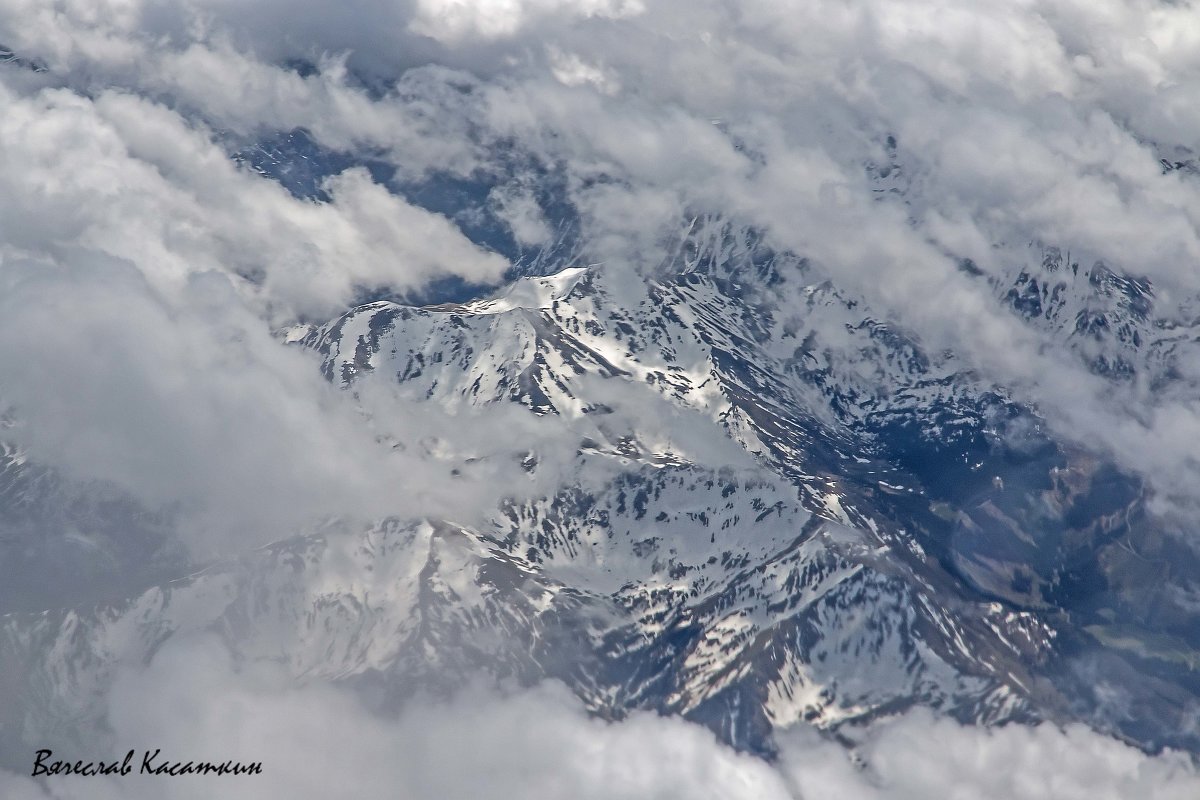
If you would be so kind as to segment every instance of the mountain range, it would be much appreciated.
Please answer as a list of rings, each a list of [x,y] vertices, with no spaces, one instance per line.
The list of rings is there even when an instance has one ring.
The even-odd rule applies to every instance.
[[[776,733],[804,720],[851,744],[862,725],[919,705],[974,723],[1081,721],[1144,747],[1198,750],[1200,633],[1194,620],[1196,556],[1150,506],[1147,487],[1097,452],[1055,433],[1034,409],[984,380],[954,351],[933,351],[797,256],[772,251],[755,232],[709,216],[691,220],[662,264],[640,273],[575,262],[568,243],[521,260],[506,287],[482,295],[457,287],[434,302],[371,298],[331,320],[292,325],[277,332],[281,346],[307,349],[326,379],[352,397],[366,381],[382,382],[407,399],[503,424],[514,407],[553,431],[501,466],[536,486],[470,520],[393,517],[358,526],[339,519],[237,557],[197,564],[171,545],[168,520],[101,486],[78,486],[8,447],[0,471],[0,550],[14,575],[81,574],[72,592],[8,584],[23,605],[0,618],[4,742],[102,731],[101,699],[119,666],[147,660],[169,638],[205,629],[218,632],[241,658],[282,662],[296,678],[352,685],[381,708],[397,708],[416,691],[448,692],[482,677],[522,685],[557,678],[603,718],[644,708],[701,722],[738,749],[770,755]],[[1015,317],[1065,343],[1094,374],[1115,383],[1143,380],[1165,392],[1187,390],[1180,364],[1192,356],[1200,319],[1186,302],[1161,309],[1152,283],[1099,264],[1080,265],[1065,250],[1031,243],[1027,262],[999,276],[962,263]],[[904,194],[898,164],[878,178],[881,194]],[[433,436],[393,447],[438,450]]]

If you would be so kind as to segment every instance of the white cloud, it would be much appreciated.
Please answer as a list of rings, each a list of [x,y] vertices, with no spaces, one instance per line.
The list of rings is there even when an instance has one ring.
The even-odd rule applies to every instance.
[[[197,551],[206,554],[264,542],[329,515],[445,512],[460,507],[470,479],[446,485],[451,463],[439,464],[382,445],[351,399],[323,381],[314,358],[271,337],[271,326],[303,314],[324,318],[343,311],[359,287],[417,288],[446,275],[484,283],[497,280],[509,263],[473,244],[446,218],[408,204],[355,169],[328,178],[329,203],[296,199],[277,184],[236,166],[204,127],[151,100],[117,89],[86,96],[69,89],[24,86],[8,69],[0,78],[0,194],[9,199],[0,222],[0,282],[4,287],[0,343],[0,394],[22,422],[10,435],[30,450],[31,457],[80,480],[108,480],[148,506],[175,512]],[[408,409],[392,404],[404,437],[442,426],[437,408]],[[395,499],[395,485],[412,485],[412,494]]]
[[[804,797],[854,797],[887,800],[921,800],[932,797],[968,800],[1006,800],[1010,798],[1071,800],[1193,797],[1200,788],[1200,777],[1186,755],[1170,752],[1152,757],[1122,743],[1076,725],[1062,729],[1046,724],[1036,727],[1013,725],[991,730],[968,727],[921,712],[913,712],[872,731],[858,752],[867,768],[859,770],[811,736],[797,735],[784,745],[781,767]]]
[[[474,38],[494,38],[512,36],[533,19],[551,15],[561,15],[572,20],[577,17],[590,18],[619,18],[638,14],[645,9],[641,0],[417,0],[417,10],[411,25],[412,31],[441,40],[452,42]]]
[[[524,245],[535,245],[547,243],[552,237],[552,231],[530,188],[522,186],[506,186],[493,189],[488,196],[496,215],[508,225],[516,241]]]
[[[319,685],[287,689],[269,666],[234,671],[225,649],[210,639],[168,645],[144,673],[127,672],[111,697],[111,720],[117,749],[148,744],[175,759],[237,759],[262,762],[262,776],[229,778],[161,778],[133,775],[113,780],[57,778],[43,785],[59,800],[163,798],[169,800],[212,797],[214,792],[228,798],[322,798],[344,796],[422,800],[489,797],[522,798],[702,798],[787,798],[782,781],[766,764],[721,747],[709,731],[675,720],[640,714],[619,725],[589,718],[565,690],[554,687],[503,697],[481,691],[468,692],[449,703],[417,702],[394,721],[376,717],[346,691]]]
[[[439,430],[461,445],[476,450],[478,439],[454,439],[454,430],[471,430],[467,420],[443,421],[439,409],[389,402],[381,428],[364,419],[351,397],[325,382],[311,353],[281,345],[258,317],[246,309],[228,278],[217,271],[192,275],[178,291],[177,303],[163,301],[133,267],[86,252],[70,254],[60,262],[7,259],[0,274],[4,287],[0,325],[0,370],[5,377],[3,399],[14,407],[20,424],[8,433],[37,458],[80,480],[108,480],[152,508],[175,509],[192,545],[203,554],[228,552],[292,533],[318,518],[345,513],[372,516],[400,513],[468,514],[472,479],[450,481],[450,471],[463,451],[451,445],[449,461],[429,460],[416,451],[398,452],[376,438],[385,433],[409,442]],[[511,481],[482,477],[483,495],[499,497]],[[506,440],[490,453],[528,445]]]
[[[1186,758],[1172,752],[1153,757],[1083,728],[1009,727],[988,732],[916,712],[887,723],[866,736],[858,750],[865,767],[855,766],[844,748],[805,728],[785,733],[777,766],[723,747],[706,729],[683,721],[637,712],[619,723],[590,718],[566,690],[554,685],[503,694],[476,688],[447,701],[415,700],[395,720],[373,714],[346,690],[320,684],[292,687],[271,664],[236,665],[216,639],[200,638],[169,643],[145,670],[126,670],[109,700],[112,742],[94,742],[86,753],[60,748],[53,758],[118,759],[131,747],[139,748],[133,775],[120,778],[49,777],[38,783],[0,772],[0,787],[7,797],[53,797],[57,800],[162,798],[170,800],[211,797],[316,799],[337,796],[415,800],[492,797],[535,800],[563,797],[711,800],[780,800],[852,797],[884,800],[1045,798],[1123,800],[1194,797],[1200,789],[1200,777]],[[158,761],[219,760],[261,761],[263,775],[250,777],[159,777],[136,775],[144,746],[163,750]]]
[[[65,90],[47,90],[25,95],[0,86],[7,113],[0,125],[0,192],[19,200],[0,225],[4,244],[19,251],[42,254],[65,246],[92,250],[134,263],[156,289],[173,292],[191,274],[214,270],[255,278],[269,303],[282,304],[284,313],[335,313],[347,304],[356,285],[388,285],[400,290],[423,285],[432,278],[455,274],[480,283],[497,280],[507,265],[504,259],[476,248],[446,218],[409,205],[380,187],[359,169],[329,179],[332,202],[320,204],[293,198],[279,185],[236,167],[203,129],[198,129],[167,108],[124,93],[106,91],[92,100]]]

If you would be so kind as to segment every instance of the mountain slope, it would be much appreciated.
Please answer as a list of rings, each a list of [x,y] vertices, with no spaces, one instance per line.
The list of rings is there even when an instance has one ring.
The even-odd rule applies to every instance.
[[[1196,691],[1174,657],[1131,647],[1118,633],[1148,600],[1134,590],[1112,603],[1080,588],[1113,579],[1102,557],[1145,520],[1137,487],[1080,450],[1056,443],[997,387],[983,385],[950,353],[931,356],[915,341],[794,263],[787,276],[770,259],[742,272],[727,269],[732,259],[695,244],[656,279],[581,268],[520,279],[492,299],[423,307],[380,301],[355,308],[327,324],[289,329],[284,340],[317,351],[325,376],[352,394],[372,381],[456,414],[518,407],[559,426],[554,437],[530,443],[518,467],[548,490],[510,498],[470,526],[450,520],[385,520],[364,530],[335,525],[150,589],[121,603],[4,617],[0,649],[10,674],[32,676],[29,684],[4,687],[10,707],[21,709],[21,736],[98,724],[103,686],[120,665],[145,660],[166,637],[215,629],[244,657],[280,661],[299,679],[341,681],[357,686],[386,709],[420,689],[450,690],[480,673],[529,684],[548,677],[565,681],[595,712],[611,717],[644,707],[701,721],[737,747],[769,753],[774,731],[804,720],[833,731],[920,704],[978,723],[1078,718],[1149,744],[1191,742],[1173,722],[1196,706]],[[1149,658],[1143,708],[1121,714],[1087,696]]]

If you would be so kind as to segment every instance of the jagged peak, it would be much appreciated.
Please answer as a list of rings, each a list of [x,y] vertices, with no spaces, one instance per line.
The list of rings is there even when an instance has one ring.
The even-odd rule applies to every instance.
[[[428,307],[432,310],[450,310],[459,313],[482,314],[498,314],[519,309],[536,310],[549,308],[556,302],[566,298],[590,271],[590,267],[569,267],[547,276],[530,276],[519,278],[491,297],[462,304],[448,304]]]

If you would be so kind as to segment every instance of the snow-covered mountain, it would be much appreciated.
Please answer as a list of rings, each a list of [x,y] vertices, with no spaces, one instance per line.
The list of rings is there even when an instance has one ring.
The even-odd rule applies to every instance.
[[[287,328],[281,340],[317,352],[325,377],[351,394],[368,379],[453,413],[515,407],[566,432],[532,444],[513,468],[548,490],[512,498],[489,511],[483,525],[445,519],[385,519],[364,529],[339,524],[165,581],[152,577],[122,600],[4,616],[0,633],[3,674],[30,677],[0,683],[17,738],[88,730],[107,682],[121,665],[146,660],[167,637],[192,630],[218,630],[241,656],[284,662],[296,677],[355,685],[386,707],[421,689],[449,689],[485,674],[526,684],[557,677],[605,717],[648,708],[701,721],[737,747],[769,753],[774,732],[803,720],[852,737],[852,726],[919,704],[977,723],[1080,719],[1148,746],[1198,746],[1185,721],[1197,710],[1196,653],[1186,566],[1194,558],[1147,514],[1140,484],[1079,447],[1054,440],[1034,413],[978,379],[953,353],[933,353],[796,260],[764,251],[754,238],[709,222],[695,224],[674,255],[649,277],[582,265],[519,278],[491,297],[430,307],[371,301],[324,324]],[[1100,270],[1082,271],[1049,249],[1040,264],[996,284],[997,298],[1031,323],[1082,342],[1080,352],[1113,381],[1143,369],[1167,380],[1173,346],[1187,337],[1156,319],[1149,285]],[[8,496],[32,481],[31,467],[10,456],[3,476]]]

